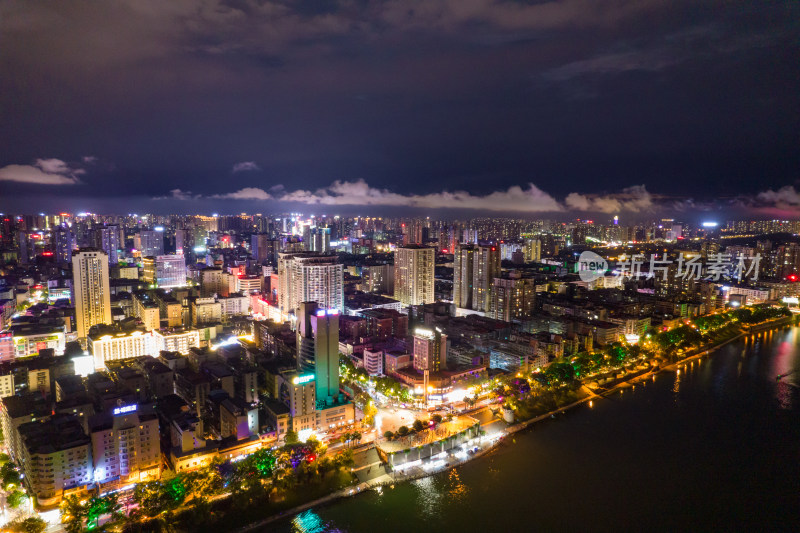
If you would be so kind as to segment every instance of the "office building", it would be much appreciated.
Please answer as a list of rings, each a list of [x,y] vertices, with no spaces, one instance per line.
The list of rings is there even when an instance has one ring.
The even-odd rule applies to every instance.
[[[141,230],[134,238],[134,247],[140,252],[142,257],[154,256],[164,255],[164,245],[163,230]]]
[[[183,255],[162,255],[160,256],[143,258],[143,280],[150,284],[160,288],[168,289],[186,286],[188,274],[185,259]]]
[[[84,248],[73,253],[73,301],[75,305],[76,323],[76,330],[79,338],[86,338],[91,327],[98,324],[108,324],[112,323],[111,312],[108,256],[104,251],[94,248]]]

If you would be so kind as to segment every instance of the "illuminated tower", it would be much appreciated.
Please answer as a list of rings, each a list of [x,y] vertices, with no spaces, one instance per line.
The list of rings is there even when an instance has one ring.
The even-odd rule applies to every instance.
[[[395,278],[394,297],[405,305],[419,305],[425,303],[432,303],[434,299],[434,277],[435,249],[414,245],[399,247],[395,252]]]
[[[76,330],[79,338],[86,338],[90,327],[97,324],[108,324],[112,322],[111,312],[109,274],[108,256],[104,251],[93,248],[85,248],[74,252],[72,256],[73,270],[73,300],[75,304],[76,320]]]
[[[315,302],[301,302],[298,311],[297,334],[297,366],[299,372],[313,372],[316,383],[316,396],[317,402],[326,402],[339,396],[339,309],[324,309]]]
[[[474,247],[471,245],[457,245],[454,254],[454,277],[453,302],[457,308],[472,309],[472,300],[474,257]]]
[[[341,313],[344,309],[343,282],[343,265],[338,264],[335,256],[313,253],[279,253],[278,268],[279,283],[278,292],[279,305],[283,314],[295,313],[301,302],[316,302],[325,309],[338,309]]]

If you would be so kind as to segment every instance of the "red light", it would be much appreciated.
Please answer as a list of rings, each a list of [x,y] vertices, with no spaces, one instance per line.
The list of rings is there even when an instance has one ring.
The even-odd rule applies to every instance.
[[[796,274],[789,274],[787,277],[787,279],[791,282],[796,282],[798,279],[798,275]]]
[[[44,256],[48,256],[46,257],[52,256],[55,254],[51,251],[45,251],[41,254]]]

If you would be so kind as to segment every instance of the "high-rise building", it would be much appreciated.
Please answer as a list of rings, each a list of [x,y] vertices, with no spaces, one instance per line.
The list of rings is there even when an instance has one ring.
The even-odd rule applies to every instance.
[[[167,289],[186,286],[188,274],[185,259],[183,255],[164,255],[155,257],[147,257],[143,258],[143,280],[158,287]]]
[[[414,342],[413,366],[416,370],[423,371],[427,370],[433,372],[447,369],[447,335],[444,334],[437,328],[433,330],[418,328],[414,332],[413,338]]]
[[[175,229],[175,242],[176,254],[180,254],[188,256],[191,255],[192,249],[192,234],[190,230],[186,229]]]
[[[526,262],[537,262],[541,260],[542,248],[542,241],[538,238],[526,238],[524,242],[524,258]]]
[[[456,247],[454,258],[454,278],[453,301],[457,307],[476,310],[483,312],[488,312],[491,306],[491,294],[493,279],[500,275],[500,252],[497,246],[485,246],[461,245]]]
[[[72,252],[75,247],[75,237],[70,228],[65,226],[60,226],[53,231],[53,244],[56,261],[60,264],[70,263],[72,259]]]
[[[434,249],[416,245],[409,245],[396,248],[394,268],[395,277],[394,297],[405,305],[419,305],[425,303],[432,303],[434,299],[434,277],[435,255]]]
[[[313,372],[316,383],[316,396],[317,402],[327,402],[339,396],[339,310],[320,307],[316,302],[302,302],[299,307],[297,329],[297,366],[299,372]]]
[[[287,315],[296,312],[301,302],[317,302],[322,309],[337,309],[342,313],[344,309],[343,278],[343,265],[339,264],[335,256],[323,255],[312,252],[305,253],[280,253],[278,260],[278,275],[279,279],[278,296],[278,304],[282,312]]]
[[[262,233],[252,235],[251,240],[251,253],[253,258],[257,263],[262,264],[267,263],[274,264],[277,258],[277,254],[280,250],[280,241],[271,239],[269,234]]]
[[[142,257],[164,255],[164,246],[163,231],[153,230],[142,230],[134,237],[134,247],[140,251]]]
[[[22,264],[29,264],[33,259],[35,254],[34,247],[30,235],[27,231],[21,230],[17,232],[17,246],[19,253],[19,262]]]
[[[330,244],[331,230],[327,227],[318,227],[310,229],[309,238],[306,244],[308,250],[323,253],[328,253],[330,250]]]
[[[92,232],[92,246],[105,251],[109,259],[109,265],[114,265],[118,263],[120,244],[120,231],[119,226],[114,225],[105,227],[95,228]]]
[[[500,275],[500,253],[497,246],[477,246],[473,256],[474,264],[473,268],[472,299],[472,309],[483,312],[488,312],[491,307],[491,296],[492,286],[494,278]]]
[[[473,278],[474,258],[474,247],[470,245],[457,245],[454,252],[453,300],[453,302],[457,308],[461,308],[472,309]]]
[[[782,279],[792,274],[796,276],[800,274],[800,246],[796,243],[788,243],[777,248],[776,261],[776,274],[778,278]]]
[[[161,454],[158,416],[154,413],[143,413],[135,403],[130,405],[119,405],[111,410],[111,413],[97,415],[91,421],[91,435],[94,481],[104,483],[115,481],[120,485],[157,480],[160,476],[160,462]]]
[[[108,255],[103,251],[93,248],[85,248],[74,252],[72,256],[73,270],[73,301],[75,305],[76,321],[76,330],[79,338],[86,338],[90,327],[97,324],[108,324],[112,322],[111,312]]]
[[[491,318],[508,322],[530,315],[534,308],[535,286],[534,280],[523,278],[516,272],[511,272],[507,277],[501,278],[497,277],[493,280],[492,303],[490,314]]]

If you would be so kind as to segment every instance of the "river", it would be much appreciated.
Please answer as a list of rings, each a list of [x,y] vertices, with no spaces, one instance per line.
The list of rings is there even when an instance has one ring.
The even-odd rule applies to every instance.
[[[733,342],[678,371],[661,373],[653,380],[577,408],[513,436],[490,455],[439,475],[340,500],[268,526],[263,531],[316,533],[407,532],[578,531],[800,531],[800,327],[787,327]],[[776,375],[797,371],[777,382]]]

